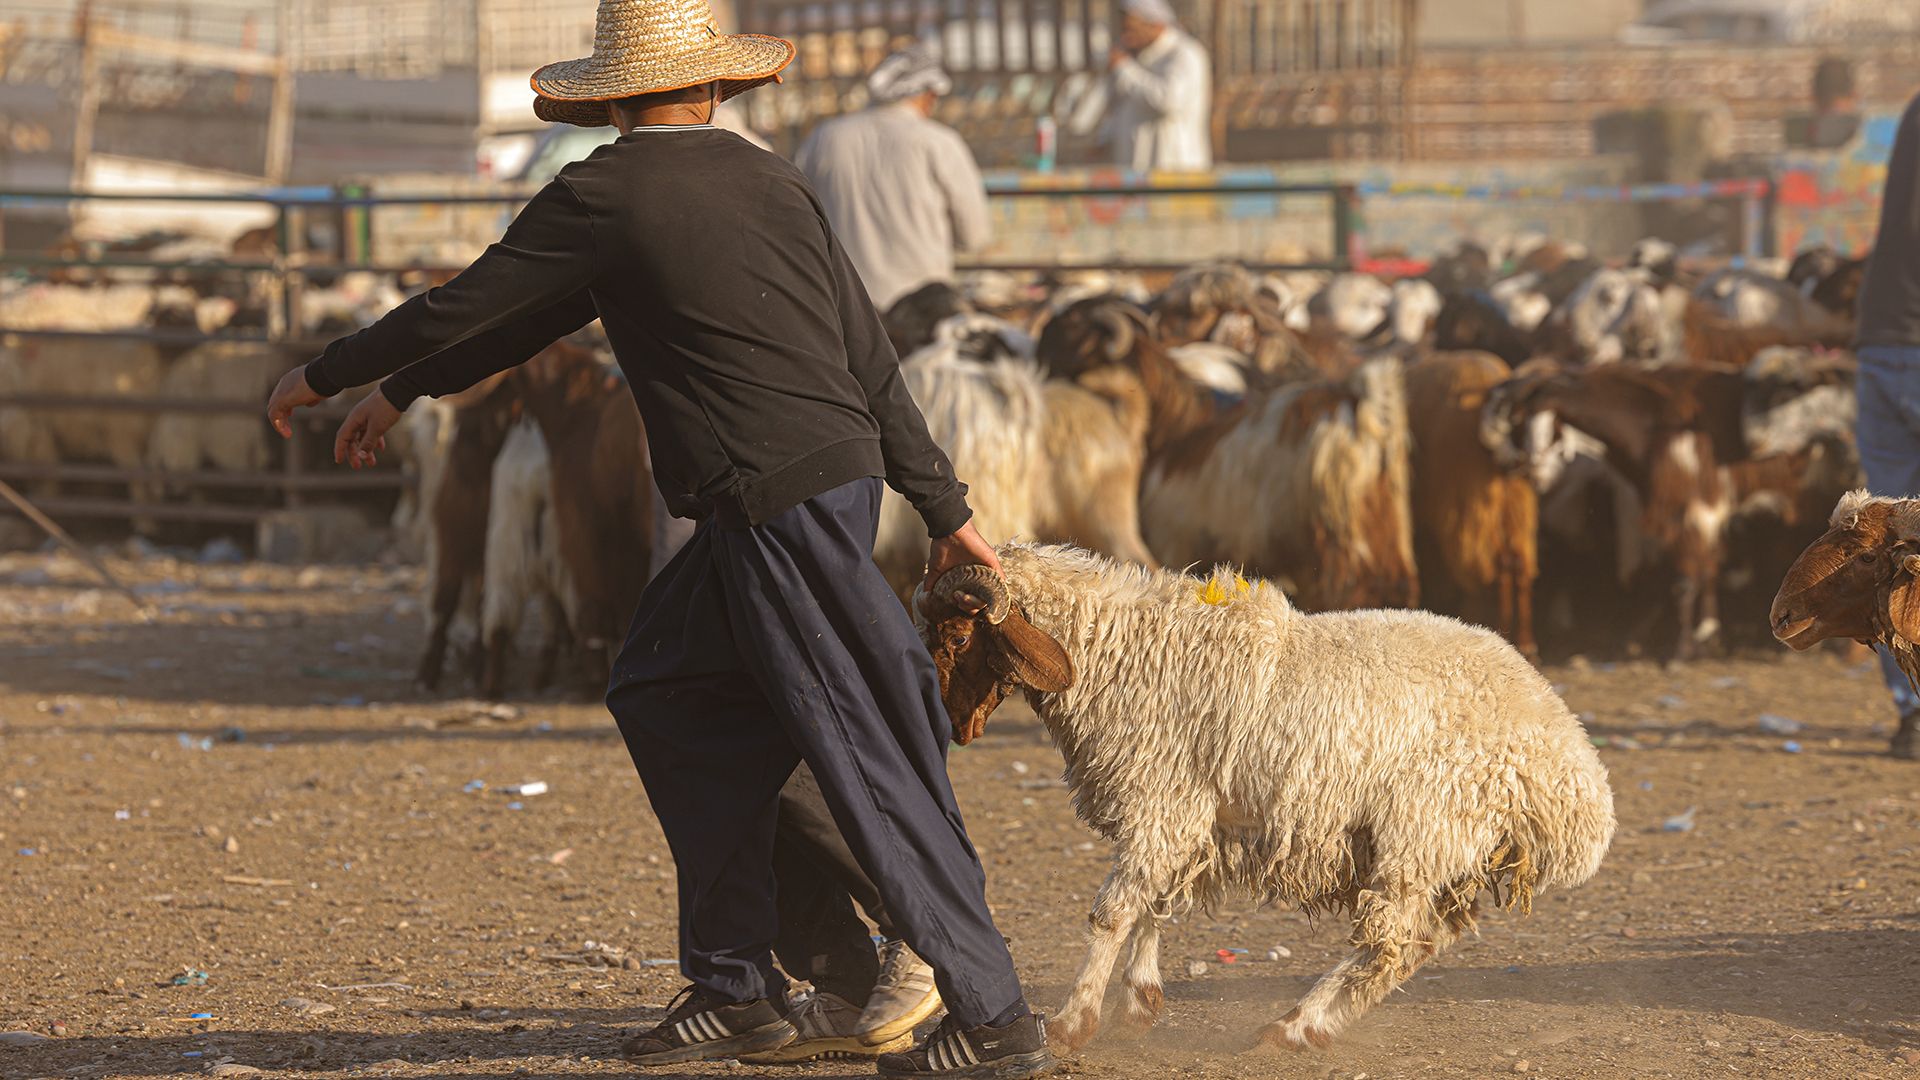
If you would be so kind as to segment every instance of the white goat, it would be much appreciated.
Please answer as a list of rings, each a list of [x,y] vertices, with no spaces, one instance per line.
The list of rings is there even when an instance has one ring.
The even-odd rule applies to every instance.
[[[1290,581],[1308,608],[1411,606],[1417,599],[1412,547],[1409,453],[1404,381],[1399,361],[1369,361],[1342,382],[1300,382],[1251,398],[1238,412],[1226,414],[1172,447],[1148,467],[1141,494],[1143,530],[1149,549],[1166,566],[1227,561]]]
[[[551,682],[554,663],[569,626],[570,589],[559,549],[559,529],[552,500],[551,457],[539,427],[529,418],[522,418],[508,433],[492,470],[481,607],[482,637],[486,653],[481,686],[482,696],[497,697],[504,688],[505,662],[532,605],[540,615],[542,642],[538,666],[533,678],[535,689],[543,689]]]
[[[1060,381],[1048,381],[1032,362],[1006,358],[983,362],[965,358],[955,341],[923,348],[901,364],[902,375],[936,443],[946,450],[960,479],[967,483],[977,529],[993,543],[1019,537],[1077,541],[1115,556],[1152,565],[1152,557],[1139,532],[1138,494],[1145,455],[1146,404],[1143,391],[1121,378],[1096,390]],[[889,490],[884,497],[873,558],[903,596],[924,567],[928,541],[922,522],[902,497]]]
[[[1266,1043],[1295,1049],[1323,1045],[1474,924],[1478,894],[1526,911],[1537,889],[1578,884],[1595,874],[1616,827],[1607,775],[1584,730],[1540,674],[1493,632],[1427,613],[1373,611],[1304,615],[1269,583],[1248,583],[1223,566],[1206,579],[1125,567],[1077,549],[1015,544],[1000,549],[1005,579],[979,566],[953,571],[915,598],[916,621],[933,654],[957,740],[969,741],[1006,694],[1022,690],[1062,754],[1076,813],[1115,844],[1113,866],[1092,907],[1092,945],[1069,1002],[1049,1028],[1061,1045],[1082,1046],[1098,1027],[1103,991],[1123,945],[1133,942],[1126,974],[1132,1018],[1151,1022],[1164,1004],[1157,960],[1158,921],[1186,904],[1213,905],[1230,889],[1311,911],[1351,913],[1353,952],[1319,980],[1289,1013],[1260,1032]]]

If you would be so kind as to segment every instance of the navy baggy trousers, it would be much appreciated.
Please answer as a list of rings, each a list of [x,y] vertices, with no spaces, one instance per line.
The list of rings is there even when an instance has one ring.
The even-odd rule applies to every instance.
[[[682,971],[698,986],[731,1001],[777,996],[786,988],[769,951],[779,929],[772,861],[778,793],[800,760],[809,763],[835,820],[912,948],[931,964],[948,1011],[967,1027],[989,1022],[1015,1008],[1021,996],[1010,955],[986,908],[983,870],[967,835],[945,771],[949,731],[932,664],[906,613],[871,560],[881,496],[881,481],[865,478],[817,496],[757,527],[729,527],[709,518],[648,587],[614,670],[607,698],[677,863]]]

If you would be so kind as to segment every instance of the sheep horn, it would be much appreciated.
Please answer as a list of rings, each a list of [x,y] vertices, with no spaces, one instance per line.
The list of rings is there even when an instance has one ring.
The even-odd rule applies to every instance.
[[[991,568],[981,565],[969,565],[956,568],[943,574],[934,585],[934,596],[969,614],[984,614],[990,624],[998,625],[1006,618],[1011,608],[1011,601],[1004,579]]]
[[[1133,350],[1136,333],[1133,323],[1111,305],[1102,307],[1093,314],[1093,322],[1107,333],[1108,340],[1105,349],[1108,360],[1114,363],[1121,363]]]

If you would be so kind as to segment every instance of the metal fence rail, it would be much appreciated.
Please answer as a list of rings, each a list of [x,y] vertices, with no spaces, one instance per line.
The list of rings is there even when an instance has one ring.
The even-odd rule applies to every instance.
[[[484,206],[516,209],[534,194],[523,189],[464,195],[374,195],[309,188],[243,193],[90,193],[50,189],[0,189],[0,245],[8,213],[88,203],[249,204],[271,209],[278,252],[273,259],[158,260],[136,254],[61,255],[0,249],[0,268],[42,274],[64,271],[143,274],[171,281],[214,278],[223,275],[264,276],[276,301],[265,332],[215,333],[148,327],[95,331],[0,326],[0,338],[136,340],[185,349],[209,342],[249,343],[286,350],[289,366],[326,343],[306,338],[298,317],[300,295],[315,279],[352,271],[445,274],[462,268],[430,262],[376,262],[373,257],[381,210]],[[0,479],[75,485],[125,485],[126,496],[41,495],[40,506],[55,517],[131,520],[169,520],[222,525],[249,525],[277,509],[302,506],[321,496],[345,497],[400,490],[407,483],[395,467],[357,473],[310,469],[300,436],[285,443],[284,466],[277,471],[225,473],[202,470],[183,472],[83,463],[0,463]],[[1115,212],[1169,198],[1272,196],[1326,198],[1332,259],[1307,263],[1249,263],[1260,269],[1349,267],[1354,249],[1359,196],[1351,185],[1258,183],[1158,185],[1130,180],[1073,186],[995,183],[988,197],[998,203],[1081,201]],[[155,398],[139,399],[42,394],[0,395],[0,408],[114,411],[152,415],[257,416],[265,429],[262,404]],[[1097,268],[1163,276],[1190,264],[1186,262],[1101,260],[1076,266],[1053,261],[967,263],[962,269],[1049,271]],[[219,491],[250,498],[253,505],[155,502],[139,494],[159,490]],[[339,407],[303,411],[295,417],[307,439],[345,414]],[[317,215],[332,215],[333,250],[307,250],[307,227]]]

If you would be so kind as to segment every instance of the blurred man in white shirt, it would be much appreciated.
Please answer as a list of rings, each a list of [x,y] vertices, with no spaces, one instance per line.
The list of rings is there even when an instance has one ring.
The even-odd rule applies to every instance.
[[[1120,42],[1111,54],[1110,103],[1104,130],[1118,165],[1134,171],[1206,171],[1212,169],[1211,114],[1211,62],[1205,49],[1177,25],[1177,18],[1166,0],[1123,0]]]
[[[814,188],[876,307],[884,313],[894,302],[921,285],[954,277],[954,252],[976,250],[989,240],[990,226],[983,180],[969,148],[958,133],[930,118],[937,99],[952,90],[936,46],[926,42],[894,54],[879,65],[867,80],[872,103],[869,108],[822,122],[800,148],[795,161]]]

